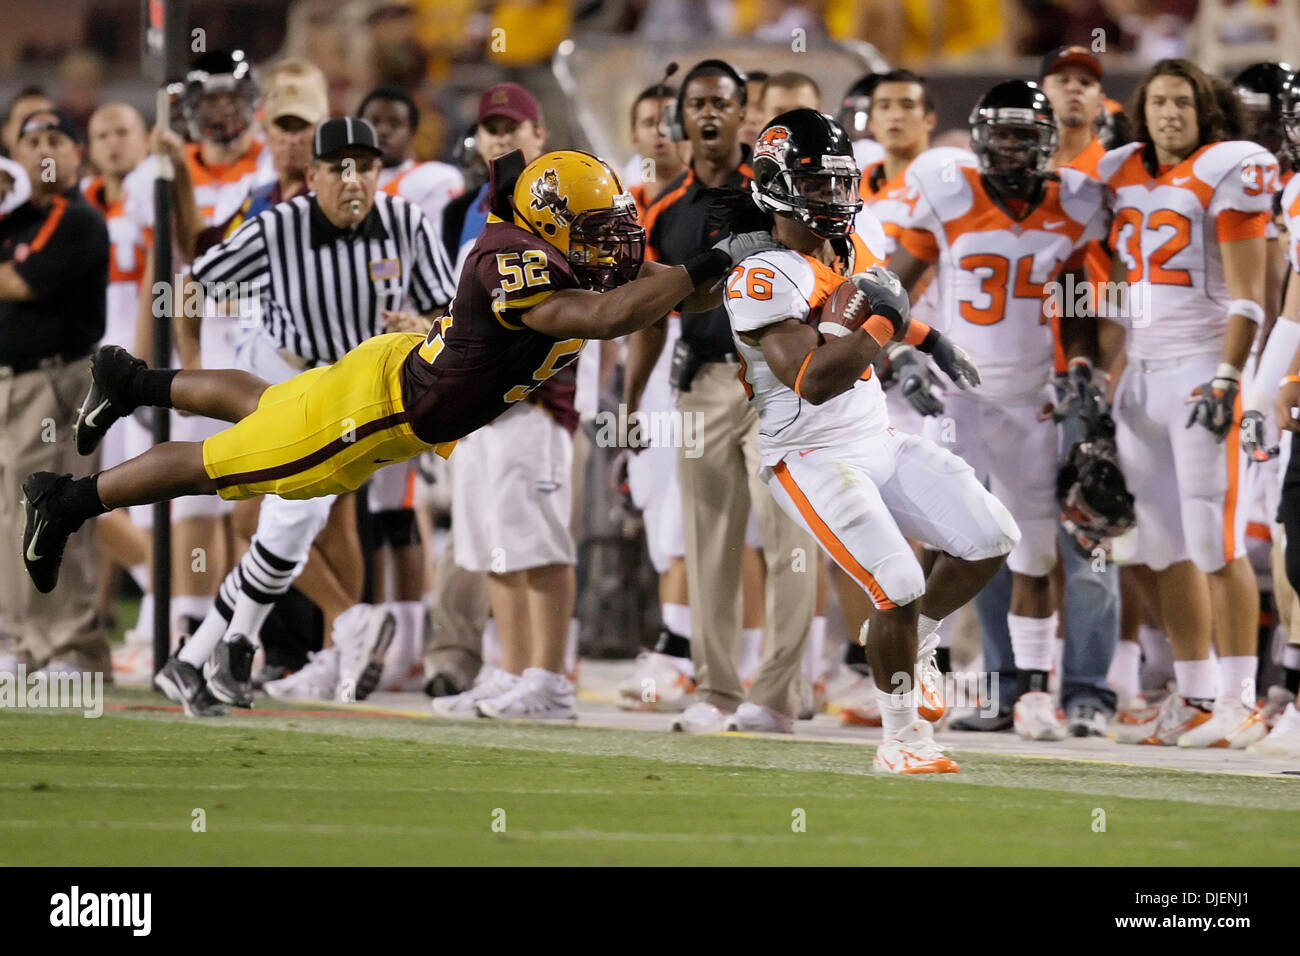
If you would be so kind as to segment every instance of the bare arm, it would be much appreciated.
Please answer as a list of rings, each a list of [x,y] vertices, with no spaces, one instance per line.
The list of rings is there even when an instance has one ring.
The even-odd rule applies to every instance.
[[[658,263],[646,262],[638,278],[616,289],[602,293],[573,289],[557,291],[522,316],[523,323],[538,332],[557,338],[610,339],[636,332],[660,320],[696,288],[684,267],[666,267]]]
[[[1098,317],[1088,315],[1075,315],[1073,309],[1067,307],[1059,318],[1059,332],[1062,348],[1067,359],[1085,358],[1095,363],[1098,355],[1099,345]],[[1060,273],[1055,281],[1062,282],[1066,288],[1082,288],[1087,281],[1083,268]],[[1075,276],[1073,287],[1066,278],[1069,274]]]
[[[202,368],[200,350],[200,331],[202,320],[203,293],[201,287],[186,273],[175,293],[173,312],[173,326],[175,337],[175,346],[180,358],[182,369],[191,370]]]
[[[829,340],[819,346],[817,332],[808,324],[792,318],[769,326],[755,333],[744,333],[741,338],[751,342],[757,340],[769,365],[780,381],[813,405],[819,405],[853,387],[872,362],[882,346],[862,327],[847,335]]]
[[[932,264],[915,256],[899,243],[890,257],[886,267],[897,276],[904,289],[910,292]]]
[[[1232,300],[1246,299],[1263,305],[1266,293],[1266,239],[1261,237],[1222,242],[1220,248],[1226,283]],[[1221,357],[1222,362],[1241,370],[1249,354],[1257,329],[1255,321],[1245,315],[1231,314],[1229,320]]]
[[[34,294],[27,282],[19,275],[12,262],[7,262],[0,266],[0,300],[11,301],[29,301],[34,298]]]
[[[151,132],[151,151],[157,155],[166,157],[171,160],[175,190],[175,242],[186,261],[193,260],[198,236],[204,224],[196,202],[192,177],[185,155],[183,142],[169,129],[159,126]]]

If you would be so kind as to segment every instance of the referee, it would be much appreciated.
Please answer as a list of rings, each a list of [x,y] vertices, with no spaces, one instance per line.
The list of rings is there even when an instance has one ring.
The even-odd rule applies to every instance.
[[[242,315],[257,317],[237,348],[237,365],[274,384],[287,380],[306,368],[331,364],[368,339],[399,324],[407,331],[420,315],[432,314],[454,296],[452,270],[434,226],[413,203],[377,191],[381,155],[373,126],[355,117],[323,121],[315,130],[307,186],[313,191],[260,213],[196,260],[191,273],[209,296],[228,301],[239,288]],[[262,502],[256,533],[240,564],[224,579],[213,608],[194,635],[160,675],[160,687],[194,714],[219,712],[219,702],[248,707],[251,701],[251,663],[260,629],[273,605],[303,571],[315,538],[329,517],[334,497],[292,501],[268,495]],[[348,594],[323,560],[303,578],[302,589],[320,605],[337,644],[361,651],[348,659],[366,662],[380,633],[391,634],[392,625]],[[340,680],[338,651],[330,646],[289,680],[295,686],[278,688],[286,696],[332,697]],[[200,671],[209,660],[207,692]],[[360,675],[343,673],[343,681]],[[362,697],[370,688],[355,688]]]

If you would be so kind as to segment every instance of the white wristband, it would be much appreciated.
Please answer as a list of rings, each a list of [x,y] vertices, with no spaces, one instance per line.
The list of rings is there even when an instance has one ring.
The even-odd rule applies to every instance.
[[[1229,305],[1229,315],[1241,315],[1246,317],[1257,324],[1262,325],[1266,319],[1263,307],[1255,301],[1247,299],[1237,299],[1231,301]]]
[[[1218,366],[1215,375],[1215,379],[1224,379],[1236,382],[1240,382],[1241,372],[1238,368],[1229,363],[1221,362]]]

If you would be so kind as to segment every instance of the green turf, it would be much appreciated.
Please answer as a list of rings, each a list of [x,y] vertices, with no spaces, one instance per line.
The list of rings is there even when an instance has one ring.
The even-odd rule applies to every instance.
[[[339,716],[236,717],[200,723],[162,712],[111,712],[96,720],[48,712],[0,711],[0,864],[846,864],[1290,864],[1300,848],[1293,815],[1300,806],[1300,781],[1142,769],[1110,764],[965,754],[957,776],[902,779],[870,775],[870,747],[756,739],[697,738],[588,728]],[[158,697],[115,691],[111,702],[159,703]],[[206,833],[191,829],[196,808],[206,811]],[[1094,809],[1106,813],[1106,833],[1093,831]],[[796,807],[804,812],[806,832],[793,832]],[[496,809],[504,811],[505,833],[492,831]]]

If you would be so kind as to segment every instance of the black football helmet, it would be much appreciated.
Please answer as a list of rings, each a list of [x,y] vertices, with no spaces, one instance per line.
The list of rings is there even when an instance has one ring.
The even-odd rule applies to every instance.
[[[855,141],[867,137],[871,98],[881,74],[871,73],[856,81],[844,94],[837,120],[847,133],[850,139]]]
[[[1260,62],[1246,68],[1233,79],[1233,86],[1239,105],[1244,127],[1243,135],[1276,155],[1283,148],[1284,134],[1282,126],[1283,97],[1285,88],[1296,72],[1288,63]]]
[[[978,159],[981,174],[1009,196],[1027,198],[1039,181],[1049,175],[1049,167],[1058,145],[1058,132],[1053,110],[1046,95],[1036,83],[1016,80],[997,84],[982,96],[974,108],[969,119],[972,148]]]
[[[196,58],[185,78],[183,108],[191,142],[209,140],[226,147],[244,134],[254,121],[259,92],[250,64],[241,50],[207,52]]]
[[[1300,168],[1300,71],[1292,74],[1283,89],[1281,98],[1280,123],[1284,137],[1284,147],[1289,157],[1293,168]]]
[[[770,121],[755,141],[752,163],[753,168],[752,193],[758,206],[777,215],[789,216],[824,238],[841,238],[853,232],[855,218],[863,204],[859,194],[860,173],[855,161],[850,140],[842,127],[828,115],[811,109],[796,109],[779,115]]]

